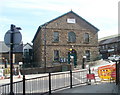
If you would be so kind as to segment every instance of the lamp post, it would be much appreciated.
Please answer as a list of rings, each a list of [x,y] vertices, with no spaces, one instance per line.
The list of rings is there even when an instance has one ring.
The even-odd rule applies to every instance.
[[[45,30],[44,33],[44,63],[45,73],[46,71],[46,29],[47,23],[45,23],[44,30]]]
[[[85,62],[86,56],[83,56],[83,60],[82,69],[85,69]]]
[[[12,30],[10,41],[10,74],[11,72],[10,77],[10,95],[14,95],[13,90],[13,34],[15,26],[16,25],[11,25],[11,32]]]
[[[10,29],[11,27],[10,31],[11,29],[10,38],[10,95],[14,95],[13,90],[13,54],[14,40],[14,33],[15,29],[20,30],[22,29],[19,27],[15,27],[15,25],[11,24],[11,25]]]
[[[23,95],[25,95],[25,58],[23,57],[22,59],[23,63],[23,68],[22,66],[23,74]]]

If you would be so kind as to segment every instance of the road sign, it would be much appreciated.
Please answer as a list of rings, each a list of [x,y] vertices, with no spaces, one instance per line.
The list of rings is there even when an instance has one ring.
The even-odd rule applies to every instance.
[[[10,30],[7,31],[4,37],[4,41],[7,46],[10,47],[10,95],[14,95],[13,90],[13,61],[12,63],[13,59],[13,48],[20,44],[22,39],[22,36],[18,29],[21,29],[14,26],[16,25],[11,24]]]
[[[22,39],[22,36],[20,32],[18,31],[20,30],[15,29],[14,32],[10,30],[7,31],[4,37],[4,41],[7,46],[10,47],[11,42],[10,44],[11,37],[11,33],[13,33],[13,47],[14,47],[20,44]]]
[[[95,79],[95,75],[93,74],[87,74],[87,79]]]

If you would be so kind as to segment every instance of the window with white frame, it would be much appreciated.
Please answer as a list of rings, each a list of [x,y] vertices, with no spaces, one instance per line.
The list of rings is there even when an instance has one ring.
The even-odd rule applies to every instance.
[[[54,32],[53,37],[53,41],[55,42],[59,42],[59,32]]]
[[[86,58],[86,60],[90,60],[90,50],[86,50],[85,52]]]
[[[85,33],[84,36],[84,41],[85,43],[89,43],[89,33]]]
[[[54,61],[59,61],[59,50],[54,50]]]

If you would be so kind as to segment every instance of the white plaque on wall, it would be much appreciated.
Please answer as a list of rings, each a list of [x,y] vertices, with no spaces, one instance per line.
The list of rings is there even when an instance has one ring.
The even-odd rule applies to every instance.
[[[67,21],[67,23],[76,23],[76,20],[73,18],[68,18]]]

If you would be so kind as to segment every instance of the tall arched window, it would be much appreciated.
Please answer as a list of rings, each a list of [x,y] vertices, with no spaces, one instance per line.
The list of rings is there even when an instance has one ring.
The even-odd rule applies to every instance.
[[[68,41],[71,42],[76,42],[76,34],[73,32],[69,32],[68,35]]]

